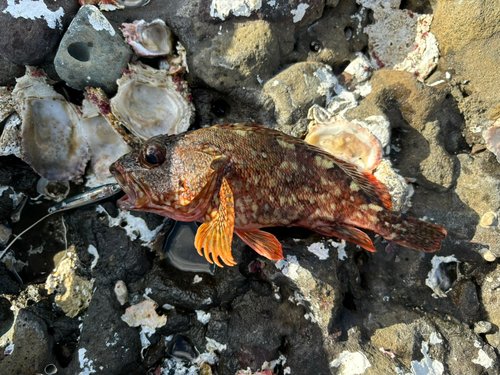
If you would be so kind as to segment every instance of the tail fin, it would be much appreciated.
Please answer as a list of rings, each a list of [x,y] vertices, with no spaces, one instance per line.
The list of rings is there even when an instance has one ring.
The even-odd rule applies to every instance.
[[[445,238],[447,233],[445,229],[439,226],[401,213],[385,210],[378,213],[377,217],[379,221],[380,228],[376,232],[386,239],[408,248],[424,252],[435,252],[441,249],[441,240]]]

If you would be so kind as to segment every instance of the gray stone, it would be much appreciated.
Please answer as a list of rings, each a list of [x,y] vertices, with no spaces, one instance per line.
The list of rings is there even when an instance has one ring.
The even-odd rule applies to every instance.
[[[455,161],[447,152],[444,147],[444,134],[442,133],[439,121],[433,121],[425,124],[421,132],[429,144],[429,155],[420,164],[420,173],[426,183],[439,191],[447,191],[455,181]]]
[[[14,1],[0,0],[0,24],[4,26],[0,35],[0,54],[6,59],[18,65],[33,65],[40,64],[56,47],[61,38],[64,29],[76,13],[79,6],[78,2],[62,0],[40,1],[34,2],[27,0]]]
[[[334,89],[337,84],[337,80],[333,74],[331,68],[326,64],[314,62],[300,62],[291,66],[266,82],[263,88],[263,96],[269,110],[274,109],[275,116],[278,129],[290,134],[295,135],[291,130],[291,125],[295,125],[300,120],[306,120],[307,114],[310,107],[315,104],[323,107],[325,105],[327,98],[334,95]]]
[[[70,87],[81,90],[87,86],[102,87],[106,92],[111,93],[117,89],[116,81],[121,75],[122,70],[126,67],[132,55],[132,51],[124,41],[120,32],[116,31],[113,27],[95,6],[88,5],[81,8],[64,35],[56,55],[54,62],[57,73]]]

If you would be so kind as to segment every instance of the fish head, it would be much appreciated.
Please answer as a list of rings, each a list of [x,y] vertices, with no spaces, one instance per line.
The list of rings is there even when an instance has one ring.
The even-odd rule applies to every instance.
[[[124,155],[110,166],[110,171],[122,188],[126,195],[118,201],[118,208],[125,210],[136,210],[152,212],[167,216],[179,193],[179,184],[173,184],[178,167],[174,167],[174,157],[178,136],[159,135],[151,138],[139,148]]]

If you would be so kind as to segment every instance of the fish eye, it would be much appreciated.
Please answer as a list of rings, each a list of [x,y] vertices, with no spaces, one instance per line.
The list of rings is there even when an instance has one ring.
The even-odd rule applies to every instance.
[[[139,159],[142,166],[148,168],[152,168],[160,166],[165,160],[165,150],[163,146],[156,144],[148,144],[142,151]]]

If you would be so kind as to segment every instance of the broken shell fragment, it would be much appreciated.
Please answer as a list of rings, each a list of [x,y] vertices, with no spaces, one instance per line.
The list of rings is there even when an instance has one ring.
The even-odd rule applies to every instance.
[[[483,137],[486,142],[487,149],[496,155],[498,161],[500,162],[500,119],[497,119],[493,125],[493,126],[483,132]]]
[[[7,87],[0,87],[0,122],[1,122],[6,118],[14,111],[14,107],[12,99],[12,89],[11,89]]]
[[[111,109],[113,114],[130,132],[143,141],[160,134],[177,134],[186,131],[194,119],[194,107],[187,83],[179,76],[172,76],[165,70],[157,70],[139,62],[129,65],[129,69],[117,82],[119,87],[116,96],[110,100]]]
[[[97,105],[88,99],[84,99],[82,106],[81,130],[88,143],[91,153],[90,167],[87,171],[87,186],[99,186],[115,180],[109,171],[109,166],[122,155],[131,151],[131,149],[113,128],[105,117],[100,113]]]
[[[76,106],[66,101],[63,96],[57,93],[52,87],[52,83],[42,70],[27,65],[25,75],[18,79],[12,94],[15,102],[16,111],[22,120],[20,132],[21,142],[21,158],[27,163],[41,176],[51,181],[61,181],[70,180],[80,177],[84,172],[86,164],[90,157],[86,141],[79,136],[79,114]]]
[[[0,138],[0,156],[6,156],[11,154],[19,158],[23,157],[22,156],[21,127],[21,121],[17,113],[13,113],[7,120],[4,129]]]
[[[113,0],[79,0],[79,4],[82,6],[89,5],[99,5],[99,9],[102,11],[113,11],[119,9],[124,9],[125,7],[121,4],[120,3]]]
[[[120,280],[115,284],[114,292],[120,305],[124,306],[123,305],[128,302],[128,290],[124,281]]]
[[[328,119],[323,116],[311,122],[309,126],[308,133],[305,139],[308,143],[319,147],[338,158],[356,165],[361,169],[371,174],[381,161],[382,153],[381,143],[367,130],[359,125],[342,119],[332,118]]]
[[[159,63],[159,69],[163,69],[168,71],[172,75],[181,74],[189,71],[187,63],[187,53],[183,45],[179,42],[177,42],[176,49],[177,53],[168,56],[161,59]]]
[[[155,19],[150,23],[148,23],[143,20],[137,20],[132,23],[124,23],[120,28],[126,41],[132,48],[137,56],[142,57],[149,57],[166,56],[172,53],[173,45],[173,35],[171,30],[167,26],[163,20],[159,19]]]
[[[141,144],[141,140],[131,133],[121,121],[112,113],[110,104],[109,100],[107,96],[101,88],[95,88],[87,87],[87,97],[89,101],[96,105],[101,115],[105,117],[108,122],[114,130],[130,147],[135,148],[139,148]]]
[[[77,256],[74,246],[71,246],[62,260],[58,264],[54,270],[49,276],[46,281],[46,287],[48,294],[56,294],[55,299],[56,304],[62,309],[67,316],[74,317],[87,308],[92,298],[94,279],[88,279],[82,276],[86,271]]]
[[[141,326],[146,327],[152,329],[160,328],[166,324],[167,317],[165,315],[159,316],[155,310],[158,306],[154,301],[147,299],[145,300],[128,308],[127,307],[125,314],[122,315],[121,319],[131,327],[136,327]]]

